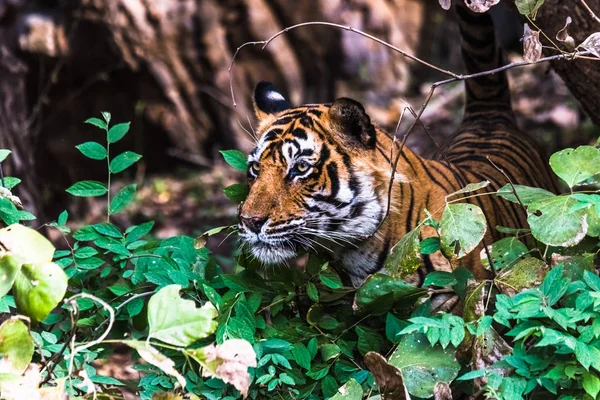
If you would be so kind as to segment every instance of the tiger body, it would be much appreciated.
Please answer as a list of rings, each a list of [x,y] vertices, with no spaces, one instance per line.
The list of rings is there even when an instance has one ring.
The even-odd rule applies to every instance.
[[[259,122],[256,132],[259,137],[257,145],[248,157],[250,193],[240,208],[239,236],[248,244],[253,255],[265,263],[278,263],[295,256],[303,249],[316,252],[333,260],[351,284],[358,286],[369,275],[382,270],[390,250],[402,237],[426,217],[426,210],[439,220],[446,204],[445,197],[472,182],[490,181],[488,189],[494,191],[510,182],[556,191],[556,184],[536,144],[518,129],[512,115],[506,78],[502,73],[474,79],[466,82],[467,104],[462,126],[432,160],[425,159],[403,146],[392,181],[392,168],[400,147],[389,134],[373,125],[361,104],[349,99],[338,99],[333,103],[292,107],[270,83],[260,82],[255,91],[255,109]],[[480,248],[502,237],[495,226],[527,227],[526,214],[519,206],[489,194],[465,200],[481,207],[487,219],[488,229],[482,245],[462,260],[478,280],[487,278],[490,272],[483,268],[479,259]],[[480,41],[494,41],[493,30],[488,21],[459,7],[465,61],[469,71],[491,69],[502,59],[495,46],[479,46]],[[447,270],[453,267],[439,254],[424,256],[422,266],[407,280],[419,284],[430,270]],[[426,227],[420,231],[423,238],[435,235],[433,228]],[[477,33],[477,37],[471,37],[464,30]]]

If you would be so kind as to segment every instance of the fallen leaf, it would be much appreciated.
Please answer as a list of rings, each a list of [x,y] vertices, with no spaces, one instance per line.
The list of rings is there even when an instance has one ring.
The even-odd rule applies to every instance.
[[[575,47],[575,42],[572,36],[569,35],[568,30],[569,25],[572,23],[572,18],[569,16],[567,16],[566,21],[564,26],[561,30],[560,29],[556,35],[556,39],[564,45],[570,50],[573,50]]]
[[[365,354],[364,360],[368,369],[374,377],[376,382],[380,389],[382,400],[392,399],[403,400],[410,400],[410,396],[404,384],[404,383],[401,371],[397,368],[388,364],[385,358],[378,353],[372,351]]]
[[[524,24],[523,49],[524,47],[524,61],[531,63],[538,61],[542,55],[542,45],[539,39],[539,32],[531,30],[528,24]]]

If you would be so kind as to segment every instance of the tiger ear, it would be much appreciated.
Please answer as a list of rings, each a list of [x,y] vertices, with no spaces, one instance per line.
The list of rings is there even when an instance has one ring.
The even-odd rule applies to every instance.
[[[371,122],[369,117],[364,108],[359,102],[348,98],[341,98],[334,101],[329,110],[329,116],[331,121],[339,132],[343,135],[350,137],[354,141],[368,148],[375,148],[376,142],[376,134],[375,129]]]
[[[259,121],[274,113],[288,109],[292,107],[281,93],[280,94],[272,83],[265,81],[261,81],[256,86],[254,90],[253,103],[256,116]]]

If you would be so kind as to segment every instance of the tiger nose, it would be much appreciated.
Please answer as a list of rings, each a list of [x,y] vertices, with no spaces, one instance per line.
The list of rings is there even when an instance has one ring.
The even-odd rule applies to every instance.
[[[240,216],[240,219],[246,227],[255,233],[259,233],[261,228],[267,220],[268,219],[266,216],[254,217]]]

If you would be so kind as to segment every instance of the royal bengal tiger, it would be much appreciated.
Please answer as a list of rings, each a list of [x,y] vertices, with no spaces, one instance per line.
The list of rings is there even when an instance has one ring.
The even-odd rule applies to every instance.
[[[254,256],[264,263],[278,263],[295,256],[302,250],[308,249],[329,257],[352,285],[359,286],[369,275],[381,270],[392,246],[426,217],[426,208],[439,220],[445,205],[445,196],[462,188],[469,183],[490,181],[490,190],[496,190],[507,183],[507,177],[514,183],[538,187],[557,192],[556,182],[538,146],[516,127],[506,75],[502,72],[467,80],[464,117],[460,127],[433,159],[425,159],[403,146],[394,179],[391,183],[391,149],[399,150],[390,134],[376,127],[360,102],[342,97],[332,103],[292,107],[270,82],[259,82],[254,91],[254,107],[258,122],[257,128],[258,144],[248,157],[249,196],[239,208],[239,234]],[[460,22],[463,58],[469,73],[489,70],[501,66],[502,54],[496,45],[492,22],[488,14],[475,14],[462,5],[456,7]],[[483,242],[488,245],[501,237],[495,226],[526,227],[526,213],[520,206],[495,196],[483,196],[466,200],[481,207],[487,217],[488,229]],[[446,260],[438,254],[423,257],[422,265],[410,280],[420,285],[429,271],[450,268]],[[489,278],[490,272],[484,269],[479,259],[480,246],[463,261],[477,279]],[[392,183],[390,214],[385,218],[388,205],[388,190]],[[421,230],[422,238],[434,235],[432,227]]]

